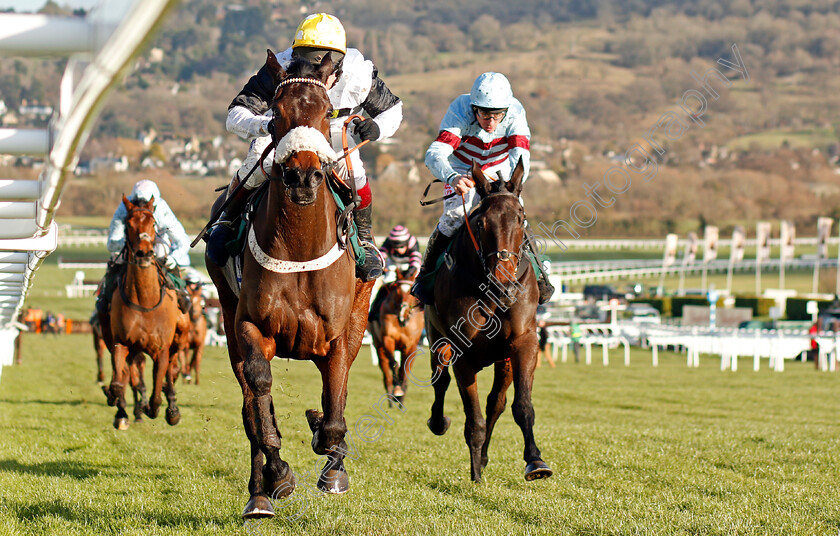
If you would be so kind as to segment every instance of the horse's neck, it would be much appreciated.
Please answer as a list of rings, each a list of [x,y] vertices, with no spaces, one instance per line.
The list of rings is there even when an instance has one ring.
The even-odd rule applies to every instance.
[[[266,253],[275,254],[280,258],[288,258],[282,253],[293,253],[291,260],[307,260],[319,257],[336,243],[336,221],[335,217],[337,206],[325,183],[320,186],[316,199],[311,205],[301,206],[291,201],[286,193],[285,188],[280,181],[273,181],[270,185],[266,201],[262,205],[264,209],[257,212],[255,219],[255,232],[267,248]]]
[[[132,302],[145,307],[150,307],[155,305],[159,301],[160,295],[160,284],[157,267],[153,264],[144,268],[134,264],[128,264],[125,277],[124,288],[126,295]]]

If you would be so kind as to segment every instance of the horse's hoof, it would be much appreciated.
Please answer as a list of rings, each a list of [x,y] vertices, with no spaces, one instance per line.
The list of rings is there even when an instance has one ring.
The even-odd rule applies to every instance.
[[[451,424],[451,418],[444,416],[441,425],[435,424],[431,418],[427,420],[427,425],[432,432],[433,433],[440,436],[445,434],[448,430]]]
[[[157,417],[159,411],[158,409],[154,409],[154,410],[149,406],[145,407],[144,408],[144,412],[149,418],[154,419]]]
[[[166,413],[166,421],[169,425],[174,426],[180,422],[181,416],[179,411],[176,407],[174,410],[171,408],[167,408]]]
[[[398,399],[402,399],[400,398],[404,396],[404,390],[399,386],[395,386],[393,390],[393,396]]]
[[[348,491],[350,478],[348,473],[342,469],[338,470],[330,469],[321,473],[317,485],[318,489],[324,493],[337,494],[342,494]]]
[[[320,425],[323,419],[323,412],[318,411],[314,409],[308,409],[305,413],[306,418],[311,431],[314,433]]]
[[[287,497],[293,492],[296,486],[296,483],[293,472],[289,470],[284,478],[276,480],[271,479],[264,469],[262,483],[263,489],[272,499],[277,500]]]
[[[97,379],[97,385],[101,387],[104,387],[104,380]]]
[[[273,507],[268,498],[264,495],[255,495],[250,498],[241,516],[245,519],[270,518],[275,516]]]
[[[547,464],[541,460],[538,459],[527,464],[525,471],[525,477],[526,481],[530,481],[538,479],[551,477],[554,473]]]
[[[192,379],[191,375],[188,374],[183,376],[183,379],[185,383],[189,383],[193,380]]]
[[[122,431],[127,430],[129,427],[129,422],[127,418],[115,418],[113,424],[114,428],[115,428]]]

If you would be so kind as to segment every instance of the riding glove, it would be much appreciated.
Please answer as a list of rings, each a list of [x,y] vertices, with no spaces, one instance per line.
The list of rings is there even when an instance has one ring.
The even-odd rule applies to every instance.
[[[177,263],[173,256],[167,256],[164,264],[167,269],[171,271],[172,270],[177,266]]]
[[[378,139],[380,135],[380,128],[371,118],[363,120],[357,119],[354,120],[355,130],[355,134],[359,137],[360,141],[369,140],[374,141]]]

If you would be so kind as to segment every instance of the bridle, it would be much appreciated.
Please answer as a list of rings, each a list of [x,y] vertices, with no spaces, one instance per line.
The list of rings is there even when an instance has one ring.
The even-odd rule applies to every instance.
[[[488,253],[484,253],[481,237],[482,233],[482,226],[477,224],[475,234],[469,221],[470,215],[465,211],[465,225],[474,247],[474,249],[479,259],[484,275],[489,278],[488,261],[495,257],[501,262],[507,263],[513,261],[515,267],[509,272],[514,278],[519,266],[520,258],[519,253],[504,249],[498,250]],[[482,211],[482,207],[487,199],[493,196],[506,195],[514,196],[510,192],[500,192],[489,193],[483,198],[478,206],[474,209],[473,214],[477,214]]]
[[[125,248],[128,254],[127,263],[137,266],[141,269],[148,268],[154,266],[157,271],[160,293],[157,303],[151,307],[145,307],[135,303],[130,300],[125,291],[125,274],[122,275],[121,279],[118,283],[118,287],[122,301],[130,308],[136,310],[143,312],[151,312],[158,308],[161,304],[165,295],[166,290],[163,272],[160,265],[155,257],[153,249],[151,256],[142,256],[138,261],[138,257],[128,240],[126,240]],[[126,218],[127,221],[133,213],[138,212],[146,213],[154,219],[154,211],[146,207],[136,207],[128,211]],[[145,232],[138,233],[139,240],[148,240],[154,244],[154,237]]]

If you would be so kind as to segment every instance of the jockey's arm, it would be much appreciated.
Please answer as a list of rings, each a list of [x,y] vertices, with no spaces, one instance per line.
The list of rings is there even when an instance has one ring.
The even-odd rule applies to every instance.
[[[115,254],[121,252],[125,245],[126,236],[125,235],[125,219],[128,213],[122,201],[113,215],[109,228],[109,232],[106,247],[110,253]]]
[[[451,165],[450,158],[453,153],[460,145],[462,133],[469,125],[469,117],[465,115],[457,99],[449,107],[441,123],[438,136],[430,145],[425,156],[425,164],[435,178],[449,184],[460,175]]]
[[[380,134],[377,141],[385,139],[394,135],[399,127],[403,118],[402,111],[402,103],[400,99],[390,91],[390,90],[378,76],[377,70],[374,66],[370,91],[361,106],[374,121],[379,128]]]
[[[257,73],[253,75],[229,105],[229,110],[226,125],[227,130],[245,139],[249,139],[268,135],[268,124],[271,118],[268,114],[270,107],[270,103],[274,96],[275,88],[272,77],[266,65],[263,65]]]
[[[190,242],[182,224],[178,221],[171,209],[163,200],[160,200],[155,212],[156,220],[161,233],[165,235],[169,242],[169,256],[173,258],[179,266],[185,267],[191,264],[189,256]]]
[[[522,180],[523,184],[529,175],[530,165],[530,130],[528,125],[524,108],[516,101],[510,108],[508,113],[512,115],[513,122],[508,129],[507,134],[511,148],[508,154],[508,161],[510,165],[510,170],[508,177],[512,176],[513,172],[521,157],[524,168],[524,174]]]

